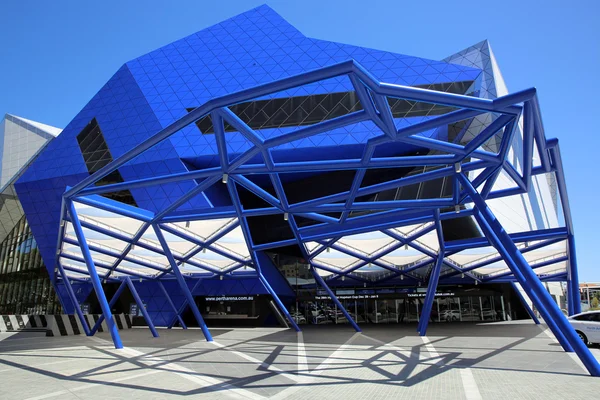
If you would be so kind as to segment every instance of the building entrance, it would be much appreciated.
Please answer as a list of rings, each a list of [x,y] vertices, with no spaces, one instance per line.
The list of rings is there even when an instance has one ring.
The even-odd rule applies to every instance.
[[[424,292],[399,296],[389,295],[382,298],[381,295],[338,295],[339,300],[354,320],[359,324],[388,324],[417,323],[420,319],[423,308]],[[468,296],[451,294],[438,296],[434,300],[430,322],[465,322],[488,321],[503,321],[512,318],[502,295],[484,295]],[[330,324],[344,324],[349,322],[342,312],[328,296],[317,295],[312,299],[302,299],[296,302],[289,310],[298,323],[303,323],[319,325]]]

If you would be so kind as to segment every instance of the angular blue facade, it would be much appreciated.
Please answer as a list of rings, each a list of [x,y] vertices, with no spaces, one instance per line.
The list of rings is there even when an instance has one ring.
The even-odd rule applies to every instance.
[[[496,288],[517,281],[546,320],[556,320],[553,330],[565,348],[575,350],[593,375],[600,373],[599,365],[577,339],[541,281],[569,281],[570,312],[578,312],[572,289],[578,287],[573,230],[557,140],[546,140],[535,89],[509,95],[488,42],[483,42],[440,61],[307,38],[267,6],[259,7],[125,63],[14,184],[45,264],[67,311],[79,311],[80,300],[68,295],[71,284],[94,287],[98,304],[108,321],[112,321],[107,295],[110,286],[131,278],[155,325],[173,325],[186,304],[208,340],[212,340],[204,320],[232,312],[212,305],[220,297],[262,296],[266,301],[260,321],[285,318],[297,331],[302,320],[299,300],[317,324],[321,315],[350,323],[358,331],[362,319],[383,319],[382,313],[359,304],[367,295],[410,294],[415,299],[419,334],[425,334],[429,320],[453,317],[453,301],[437,299],[445,287]],[[470,301],[469,313],[506,319],[503,295],[489,294],[489,303]],[[383,304],[390,319],[410,321],[411,306],[391,298]],[[331,298],[331,306],[318,305],[320,295]],[[254,302],[245,315],[258,318]],[[117,330],[112,330],[115,345],[120,346]],[[311,290],[312,302],[302,298]]]
[[[109,80],[18,181],[17,190],[46,264],[52,276],[60,215],[60,199],[67,186],[76,184],[89,175],[75,137],[94,117],[98,120],[113,157],[117,158],[161,129],[187,114],[187,109],[200,106],[210,99],[279,79],[351,59],[355,59],[382,81],[403,85],[416,85],[475,80],[482,74],[481,70],[448,63],[307,38],[266,5],[262,6],[163,47],[127,63]],[[188,171],[185,161],[208,163],[216,159],[217,149],[214,138],[203,135],[193,126],[189,126],[159,146],[120,170],[126,181],[162,174]],[[151,189],[132,190],[139,206],[157,212],[172,202],[191,187],[191,183],[185,182]],[[362,143],[373,131],[372,126],[355,126],[350,133],[344,129],[325,135],[316,144],[308,139],[296,145],[303,147],[351,145]],[[332,79],[278,94],[282,97],[347,91],[351,89],[349,81]],[[231,134],[227,141],[228,151],[240,152],[250,147],[240,134]],[[206,204],[198,197],[198,205]]]

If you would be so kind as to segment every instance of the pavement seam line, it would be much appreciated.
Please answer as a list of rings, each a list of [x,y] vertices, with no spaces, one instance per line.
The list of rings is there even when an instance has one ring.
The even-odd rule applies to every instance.
[[[155,356],[146,356],[143,352],[126,347],[117,351],[121,351],[130,355],[140,358],[140,361],[148,363],[162,363],[160,371],[165,372],[171,372],[189,381],[199,384],[203,387],[210,386],[219,386],[225,388],[230,388],[232,392],[227,392],[223,395],[236,398],[249,399],[264,399],[264,397],[247,390],[239,388],[233,385],[225,383],[215,378],[195,376],[198,372]],[[110,345],[110,342],[96,337],[89,337],[99,343]],[[162,369],[170,365],[172,369]]]
[[[284,399],[301,390],[311,384],[314,383],[321,374],[326,371],[327,365],[331,364],[337,355],[338,352],[342,352],[350,346],[361,334],[360,332],[356,332],[342,345],[336,350],[312,371],[308,371],[309,376],[305,377],[303,381],[296,384],[278,393],[269,399],[276,400]]]
[[[162,371],[156,370],[152,371],[148,371],[144,373],[120,378],[100,383],[89,383],[69,389],[66,389],[38,396],[28,398],[25,400],[40,400],[54,397],[69,393],[83,390],[91,388],[95,386],[104,385],[107,383],[116,383],[132,379],[136,379],[145,376],[155,374]]]
[[[192,382],[199,384],[203,387],[218,386],[232,391],[230,392],[225,392],[223,395],[236,398],[249,399],[264,399],[264,397],[244,389],[239,388],[215,378],[204,376],[197,376],[199,373],[193,370],[155,356],[147,356],[144,352],[129,348],[125,348],[120,351],[122,351],[140,359],[141,362],[162,363],[160,371],[176,373],[175,374]]]
[[[279,375],[287,378],[295,382],[298,382],[298,377],[289,373],[288,373],[277,367],[266,363],[255,358],[240,351],[228,348],[228,347],[216,341],[213,341],[212,344],[223,350],[227,351],[255,364],[257,364],[266,369],[270,371],[275,372]]]
[[[476,382],[471,369],[469,368],[460,368],[460,373],[462,384],[465,394],[467,400],[481,400],[482,398]]]
[[[421,338],[423,342],[425,345],[426,350],[430,353],[431,356],[435,358],[439,357],[439,354],[431,343],[430,339],[426,336],[421,336]]]
[[[482,398],[480,393],[476,382],[470,368],[461,368],[459,371],[464,392],[467,400],[481,400]],[[440,357],[439,354],[427,336],[420,336],[427,350],[431,356],[436,358]]]
[[[297,341],[298,345],[297,350],[297,355],[298,367],[297,365],[298,373],[298,378],[303,381],[306,380],[306,376],[301,376],[301,374],[305,374],[309,373],[308,361],[307,359],[306,350],[303,338],[303,332],[297,332]]]

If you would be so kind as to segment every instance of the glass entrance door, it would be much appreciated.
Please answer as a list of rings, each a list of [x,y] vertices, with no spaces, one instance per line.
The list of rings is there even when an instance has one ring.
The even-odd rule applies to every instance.
[[[460,305],[460,299],[457,297],[448,297],[444,298],[438,298],[439,312],[439,320],[449,322],[462,321],[462,315]]]
[[[389,299],[384,300],[377,300],[377,323],[381,324],[398,323],[398,313],[396,305],[396,301]]]

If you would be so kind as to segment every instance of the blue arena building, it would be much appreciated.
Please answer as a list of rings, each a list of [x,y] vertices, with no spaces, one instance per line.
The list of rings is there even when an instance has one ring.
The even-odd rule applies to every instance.
[[[300,331],[303,324],[344,324],[359,331],[362,324],[413,324],[425,336],[428,324],[446,321],[510,320],[540,313],[566,351],[575,351],[593,375],[600,375],[600,367],[562,314],[561,303],[572,314],[580,311],[574,235],[558,141],[546,138],[535,88],[509,94],[489,43],[485,40],[440,61],[308,38],[268,7],[263,5],[125,63],[57,136],[47,142],[13,183],[31,234],[65,313],[77,314],[89,335],[96,331],[84,322],[83,312],[102,313],[117,348],[122,345],[111,313],[140,313],[156,336],[155,326],[200,326],[207,340],[211,340],[210,326],[257,326],[283,324]],[[548,288],[556,282],[566,282],[566,292],[553,297]]]

